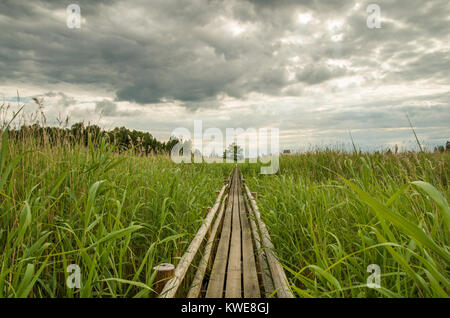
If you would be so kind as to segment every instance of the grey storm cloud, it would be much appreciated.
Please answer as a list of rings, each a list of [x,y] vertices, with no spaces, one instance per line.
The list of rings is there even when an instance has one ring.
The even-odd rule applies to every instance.
[[[58,97],[58,104],[64,106],[64,107],[68,107],[77,103],[77,100],[74,98],[66,95],[65,93],[61,92],[56,92],[58,93],[53,92],[49,92],[45,94],[42,96],[47,97]]]
[[[366,27],[366,7],[370,2],[361,2],[360,9],[354,10],[355,1],[258,0],[237,1],[199,0],[186,1],[164,0],[144,1],[33,1],[5,0],[0,3],[0,69],[0,79],[5,82],[18,81],[29,84],[58,83],[96,85],[114,93],[116,101],[128,101],[143,104],[178,101],[188,109],[219,107],[221,95],[244,99],[251,93],[279,96],[293,93],[292,85],[298,85],[301,89],[324,83],[330,80],[357,73],[369,79],[374,71],[380,71],[383,75],[380,80],[391,83],[429,79],[449,84],[449,48],[438,46],[449,42],[449,1],[377,1],[382,11],[382,29],[373,30]],[[65,22],[65,7],[74,2],[80,4],[82,19],[81,29],[68,29]],[[311,13],[317,23],[302,25],[298,23],[298,13]],[[346,67],[326,64],[329,58],[347,62]],[[326,21],[341,20],[341,25],[330,31]],[[289,37],[302,36],[306,41],[290,42]],[[341,41],[332,40],[333,35],[341,35]]]
[[[116,102],[109,100],[105,99],[95,103],[95,112],[102,115],[102,116],[109,117],[125,117],[136,116],[140,114],[140,112],[135,110],[136,111],[121,111],[119,110]]]
[[[305,82],[311,85],[321,83],[330,79],[335,78],[342,76],[346,74],[346,67],[332,67],[325,65],[321,65],[309,64],[297,73],[297,79],[300,81]]]
[[[103,100],[98,102],[97,102],[95,106],[95,111],[104,115],[107,116],[115,115],[117,112],[117,104],[112,101],[107,100]]]

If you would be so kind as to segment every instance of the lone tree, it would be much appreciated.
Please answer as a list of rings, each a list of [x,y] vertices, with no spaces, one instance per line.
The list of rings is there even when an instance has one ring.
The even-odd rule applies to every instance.
[[[234,163],[235,162],[242,160],[244,158],[243,149],[243,148],[234,142],[233,143],[229,145],[227,149],[223,152],[223,159],[233,159]]]

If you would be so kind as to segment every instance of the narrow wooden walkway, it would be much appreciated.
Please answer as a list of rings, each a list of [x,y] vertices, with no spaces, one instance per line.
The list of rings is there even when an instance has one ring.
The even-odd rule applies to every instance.
[[[287,283],[287,278],[281,265],[275,256],[269,234],[265,225],[262,221],[254,198],[236,166],[229,178],[225,181],[214,206],[209,211],[204,222],[176,267],[170,264],[163,264],[157,267],[157,285],[161,286],[160,297],[175,297],[180,293],[179,288],[189,269],[195,271],[186,295],[180,297],[235,298],[257,298],[270,296],[288,298],[293,297]],[[192,264],[196,255],[200,259],[197,265]],[[204,246],[203,253],[198,253],[200,246]]]
[[[208,284],[207,288],[206,297],[212,297],[217,298],[225,296],[227,298],[237,298],[241,297],[250,298],[260,298],[260,293],[257,272],[256,263],[248,217],[242,193],[241,179],[237,168],[235,169],[231,183],[222,231],[214,262]]]

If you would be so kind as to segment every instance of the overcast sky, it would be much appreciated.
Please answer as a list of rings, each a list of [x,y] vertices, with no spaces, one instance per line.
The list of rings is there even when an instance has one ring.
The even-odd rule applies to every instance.
[[[414,138],[407,119],[408,114],[417,130],[420,140],[431,147],[450,139],[450,1],[405,0],[398,1],[312,0],[235,0],[219,1],[209,0],[57,1],[1,0],[0,6],[0,98],[15,107],[18,92],[27,112],[35,110],[31,97],[43,97],[48,123],[55,124],[57,116],[69,116],[71,124],[78,121],[95,123],[107,129],[119,126],[147,131],[165,141],[176,127],[193,128],[193,120],[203,120],[203,128],[248,128],[279,127],[281,149],[300,149],[316,145],[348,145],[350,130],[357,145],[364,149],[376,149],[397,144],[401,147],[415,147]],[[75,2],[81,9],[81,28],[68,28],[66,7]],[[373,25],[373,11],[367,12],[368,4],[376,3],[381,8],[381,28],[368,28],[368,16]]]

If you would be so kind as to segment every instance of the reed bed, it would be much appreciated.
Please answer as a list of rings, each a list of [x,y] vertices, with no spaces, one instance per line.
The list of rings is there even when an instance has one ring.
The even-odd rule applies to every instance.
[[[229,169],[221,165],[193,164],[174,164],[168,156],[142,156],[133,151],[118,154],[106,140],[90,141],[88,146],[62,140],[56,145],[48,143],[37,142],[32,133],[15,142],[11,142],[7,129],[3,129],[1,141],[0,180],[0,297],[144,297],[153,296],[153,266],[163,262],[176,263],[201,224],[206,208],[215,202],[215,189],[219,189]],[[81,268],[82,283],[81,288],[68,288],[66,281],[71,273],[66,270],[69,264],[76,264]]]
[[[76,143],[70,136],[36,136],[33,129],[26,130],[20,137],[10,138],[9,123],[2,119],[0,156],[0,297],[155,297],[153,266],[163,262],[177,263],[201,224],[207,207],[215,202],[215,194],[232,168],[232,164],[174,164],[167,155],[148,155],[138,152],[139,147],[126,151],[119,150],[104,137]],[[259,164],[238,164],[251,190],[258,192],[257,203],[270,233],[278,256],[287,271],[290,285],[297,297],[448,297],[450,288],[449,267],[450,260],[449,243],[450,210],[449,205],[449,153],[348,153],[335,150],[324,150],[280,157],[280,170],[274,175],[259,175]],[[71,273],[66,270],[71,263],[80,266],[82,281],[81,288],[69,288],[66,283]],[[367,288],[368,268],[373,263],[381,268],[381,288]],[[45,124],[45,116],[41,113],[43,120],[34,127]]]
[[[449,153],[410,153],[388,154],[376,153],[372,154],[350,153],[335,151],[318,151],[309,153],[280,157],[280,171],[275,175],[260,176],[256,166],[244,165],[247,182],[253,191],[257,191],[259,208],[271,234],[279,256],[289,274],[290,282],[298,297],[448,297],[450,287],[449,272],[450,256],[449,249],[450,209],[448,204],[449,196]],[[371,274],[368,270],[369,264],[377,264],[381,270],[381,288],[367,288],[367,279]]]

